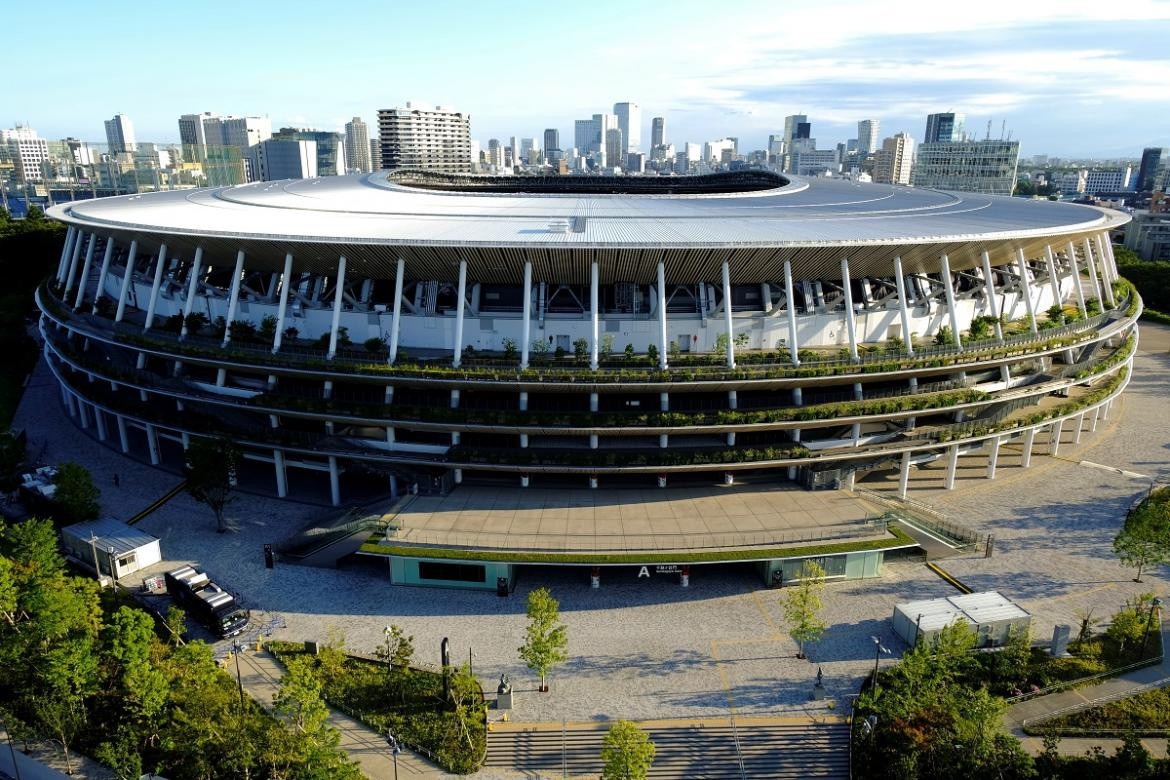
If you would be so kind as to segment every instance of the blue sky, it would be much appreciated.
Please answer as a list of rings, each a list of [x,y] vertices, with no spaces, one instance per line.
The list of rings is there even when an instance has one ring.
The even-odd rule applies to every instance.
[[[645,144],[651,116],[666,116],[669,140],[676,143],[739,136],[741,149],[762,148],[789,113],[807,113],[821,148],[855,136],[857,119],[878,118],[883,138],[903,129],[920,141],[928,112],[953,110],[967,113],[969,132],[999,136],[1003,120],[1025,154],[1136,156],[1145,145],[1170,146],[1170,0],[1099,2],[1041,0],[878,3],[792,0],[654,3],[634,1],[576,3],[433,0],[414,2],[153,3],[125,0],[112,4],[70,1],[49,4],[18,3],[5,10],[5,49],[8,77],[0,96],[0,123],[28,122],[47,138],[74,136],[104,142],[103,120],[120,111],[131,116],[139,140],[177,141],[177,115],[204,111],[271,116],[274,128],[289,124],[337,130],[355,114],[373,124],[377,109],[415,101],[450,105],[471,113],[474,139],[536,136],[553,126],[572,142],[572,122],[629,99],[642,105]]]

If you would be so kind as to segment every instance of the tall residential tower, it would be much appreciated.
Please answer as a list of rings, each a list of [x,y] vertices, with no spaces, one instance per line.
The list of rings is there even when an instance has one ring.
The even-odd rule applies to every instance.
[[[372,169],[370,152],[371,148],[367,124],[359,117],[355,117],[345,125],[345,147],[346,167],[348,171],[359,173],[369,173]]]
[[[420,168],[452,173],[469,173],[471,169],[470,115],[443,106],[435,107],[424,106],[408,102],[405,108],[379,109],[378,120],[383,169]]]

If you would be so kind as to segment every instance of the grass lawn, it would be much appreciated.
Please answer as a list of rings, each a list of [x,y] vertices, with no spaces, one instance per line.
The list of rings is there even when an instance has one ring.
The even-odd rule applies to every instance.
[[[1170,688],[1161,688],[1127,699],[1053,719],[1044,723],[1042,728],[1073,728],[1091,730],[1108,730],[1161,731],[1170,730]]]

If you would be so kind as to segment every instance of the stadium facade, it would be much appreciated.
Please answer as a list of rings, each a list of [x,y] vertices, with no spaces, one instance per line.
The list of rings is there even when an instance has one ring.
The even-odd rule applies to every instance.
[[[808,487],[851,485],[856,475],[876,468],[898,472],[903,496],[912,465],[943,458],[950,488],[959,454],[984,449],[991,477],[1002,445],[1022,439],[1026,466],[1037,432],[1093,428],[1128,382],[1141,304],[1114,264],[1109,233],[1129,219],[1122,213],[1084,206],[832,180],[805,180],[752,171],[697,177],[495,177],[400,171],[127,196],[57,205],[49,214],[70,227],[57,272],[38,292],[46,357],[70,414],[97,437],[126,452],[141,447],[155,464],[177,456],[193,436],[225,434],[239,442],[250,462],[268,464],[275,493],[284,497],[297,473],[327,474],[333,503],[341,503],[346,471],[386,475],[394,487],[438,493],[463,480],[493,478],[519,487],[734,482],[740,474],[797,481]]]

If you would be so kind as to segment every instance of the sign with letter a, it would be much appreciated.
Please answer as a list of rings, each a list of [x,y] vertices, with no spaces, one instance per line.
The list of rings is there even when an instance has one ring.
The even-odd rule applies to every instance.
[[[648,566],[642,566],[639,571],[638,578],[648,578],[651,576],[649,571]]]

